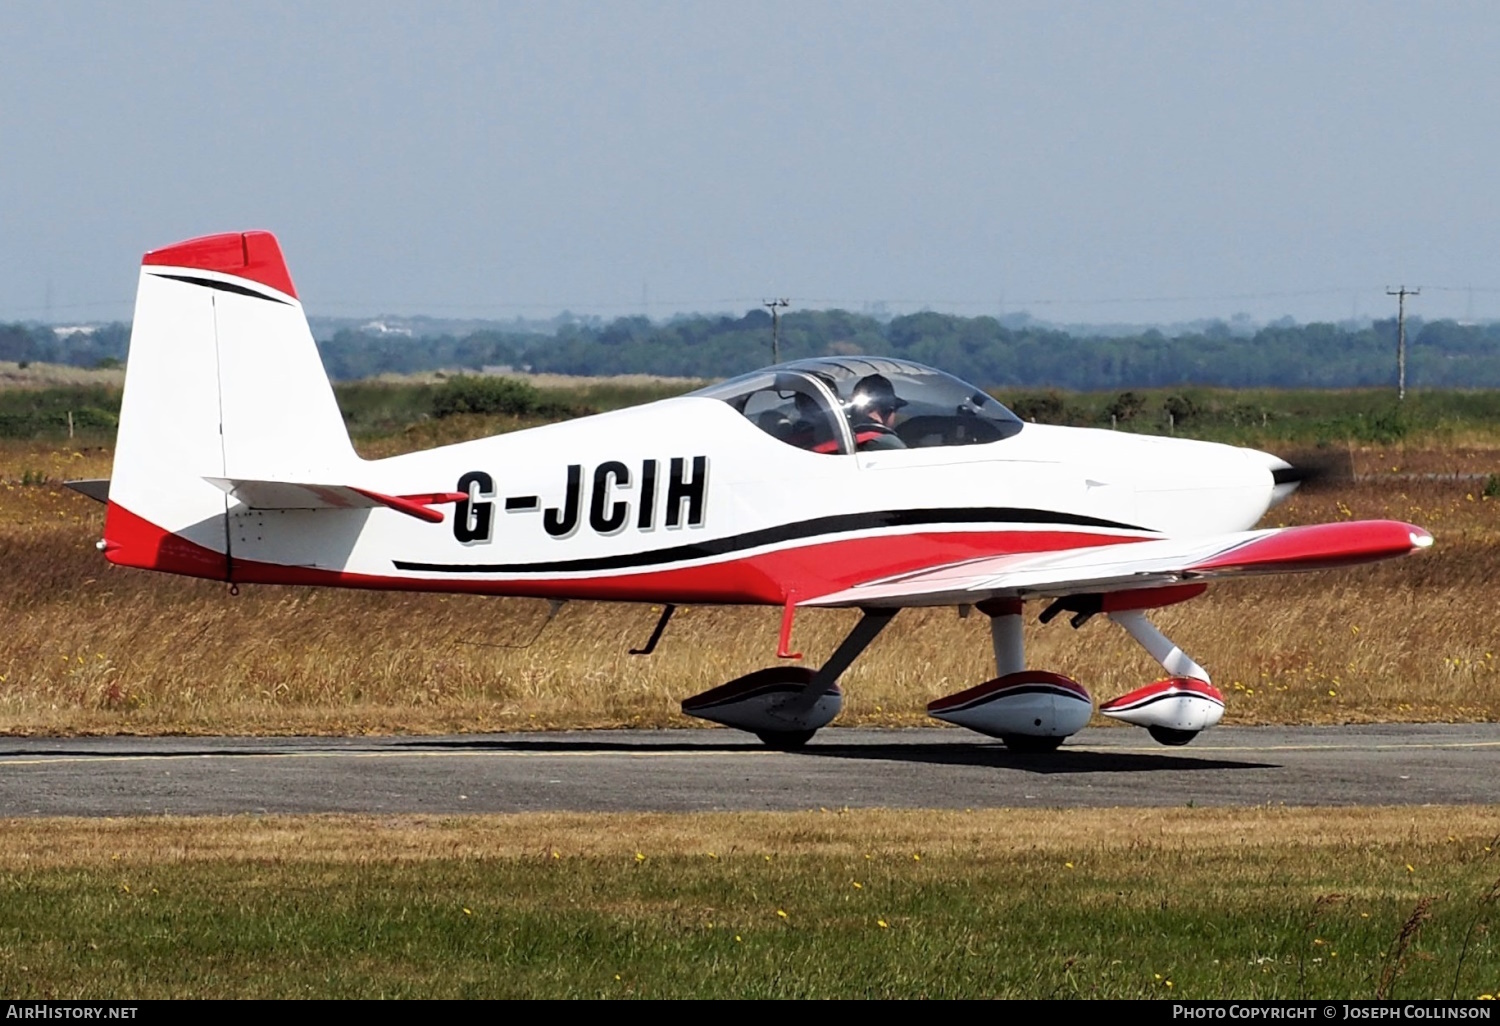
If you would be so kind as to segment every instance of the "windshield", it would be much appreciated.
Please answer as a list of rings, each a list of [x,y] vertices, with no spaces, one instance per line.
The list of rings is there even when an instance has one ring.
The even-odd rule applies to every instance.
[[[738,377],[689,394],[723,400],[762,430],[781,441],[805,450],[825,454],[849,453],[854,444],[830,380],[816,375],[789,369],[784,366],[780,369],[769,369]]]
[[[857,356],[821,358],[791,362],[702,389],[690,394],[726,400],[764,429],[790,443],[816,451],[848,451],[841,446],[830,446],[826,392],[838,406],[838,416],[845,424],[857,449],[910,448],[988,443],[1010,437],[1022,430],[1023,423],[1003,405],[978,388],[952,376],[922,365],[890,358]],[[824,437],[807,445],[808,432],[789,431],[774,417],[758,418],[770,409],[794,423],[818,424]],[[803,410],[818,406],[817,417],[804,416],[795,408],[799,395]],[[769,389],[780,398],[780,406],[768,396],[755,397]]]

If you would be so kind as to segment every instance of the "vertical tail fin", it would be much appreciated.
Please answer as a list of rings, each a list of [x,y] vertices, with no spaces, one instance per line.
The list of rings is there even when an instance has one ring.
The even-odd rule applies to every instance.
[[[143,259],[131,338],[103,547],[113,563],[226,579],[231,551],[224,492],[204,478],[246,478],[299,481],[343,480],[357,460],[276,238],[262,231],[207,236],[149,252]]]

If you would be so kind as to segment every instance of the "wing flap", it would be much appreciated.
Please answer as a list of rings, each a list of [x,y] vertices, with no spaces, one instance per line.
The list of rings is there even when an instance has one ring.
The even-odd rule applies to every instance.
[[[1162,539],[1095,546],[1046,554],[1010,554],[976,558],[864,583],[798,604],[814,606],[905,606],[971,604],[990,598],[1046,598],[1149,588],[1235,576],[1303,571],[1371,562],[1403,555],[1431,546],[1432,538],[1423,528],[1395,521],[1355,521],[1225,534],[1192,539]]]
[[[470,497],[464,492],[437,492],[406,495],[391,495],[355,486],[261,480],[234,479],[209,477],[204,479],[252,509],[264,510],[281,509],[361,509],[388,508],[427,522],[436,523],[443,521],[444,513],[430,507],[456,502]]]

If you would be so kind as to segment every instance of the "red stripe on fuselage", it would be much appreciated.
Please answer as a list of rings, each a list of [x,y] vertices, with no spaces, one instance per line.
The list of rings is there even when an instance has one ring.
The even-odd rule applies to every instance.
[[[620,601],[782,605],[792,591],[803,601],[867,581],[981,556],[1057,551],[1104,544],[1137,542],[1144,539],[1077,530],[1021,531],[930,531],[817,541],[710,563],[572,578],[438,578],[370,574],[233,559],[231,579],[236,582]],[[225,555],[174,535],[111,502],[106,519],[106,556],[116,564],[225,580]]]

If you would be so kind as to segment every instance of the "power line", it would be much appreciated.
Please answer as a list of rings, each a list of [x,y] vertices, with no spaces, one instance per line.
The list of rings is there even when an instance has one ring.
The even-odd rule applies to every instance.
[[[1386,288],[1386,294],[1398,296],[1398,401],[1404,401],[1406,386],[1406,341],[1404,325],[1404,315],[1406,296],[1420,296],[1421,288],[1408,289],[1404,284],[1397,289]]]
[[[780,309],[788,307],[791,303],[788,299],[782,298],[775,300],[764,300],[761,304],[770,310],[773,322],[772,349],[772,363],[777,365],[781,362],[779,358],[779,321]]]

